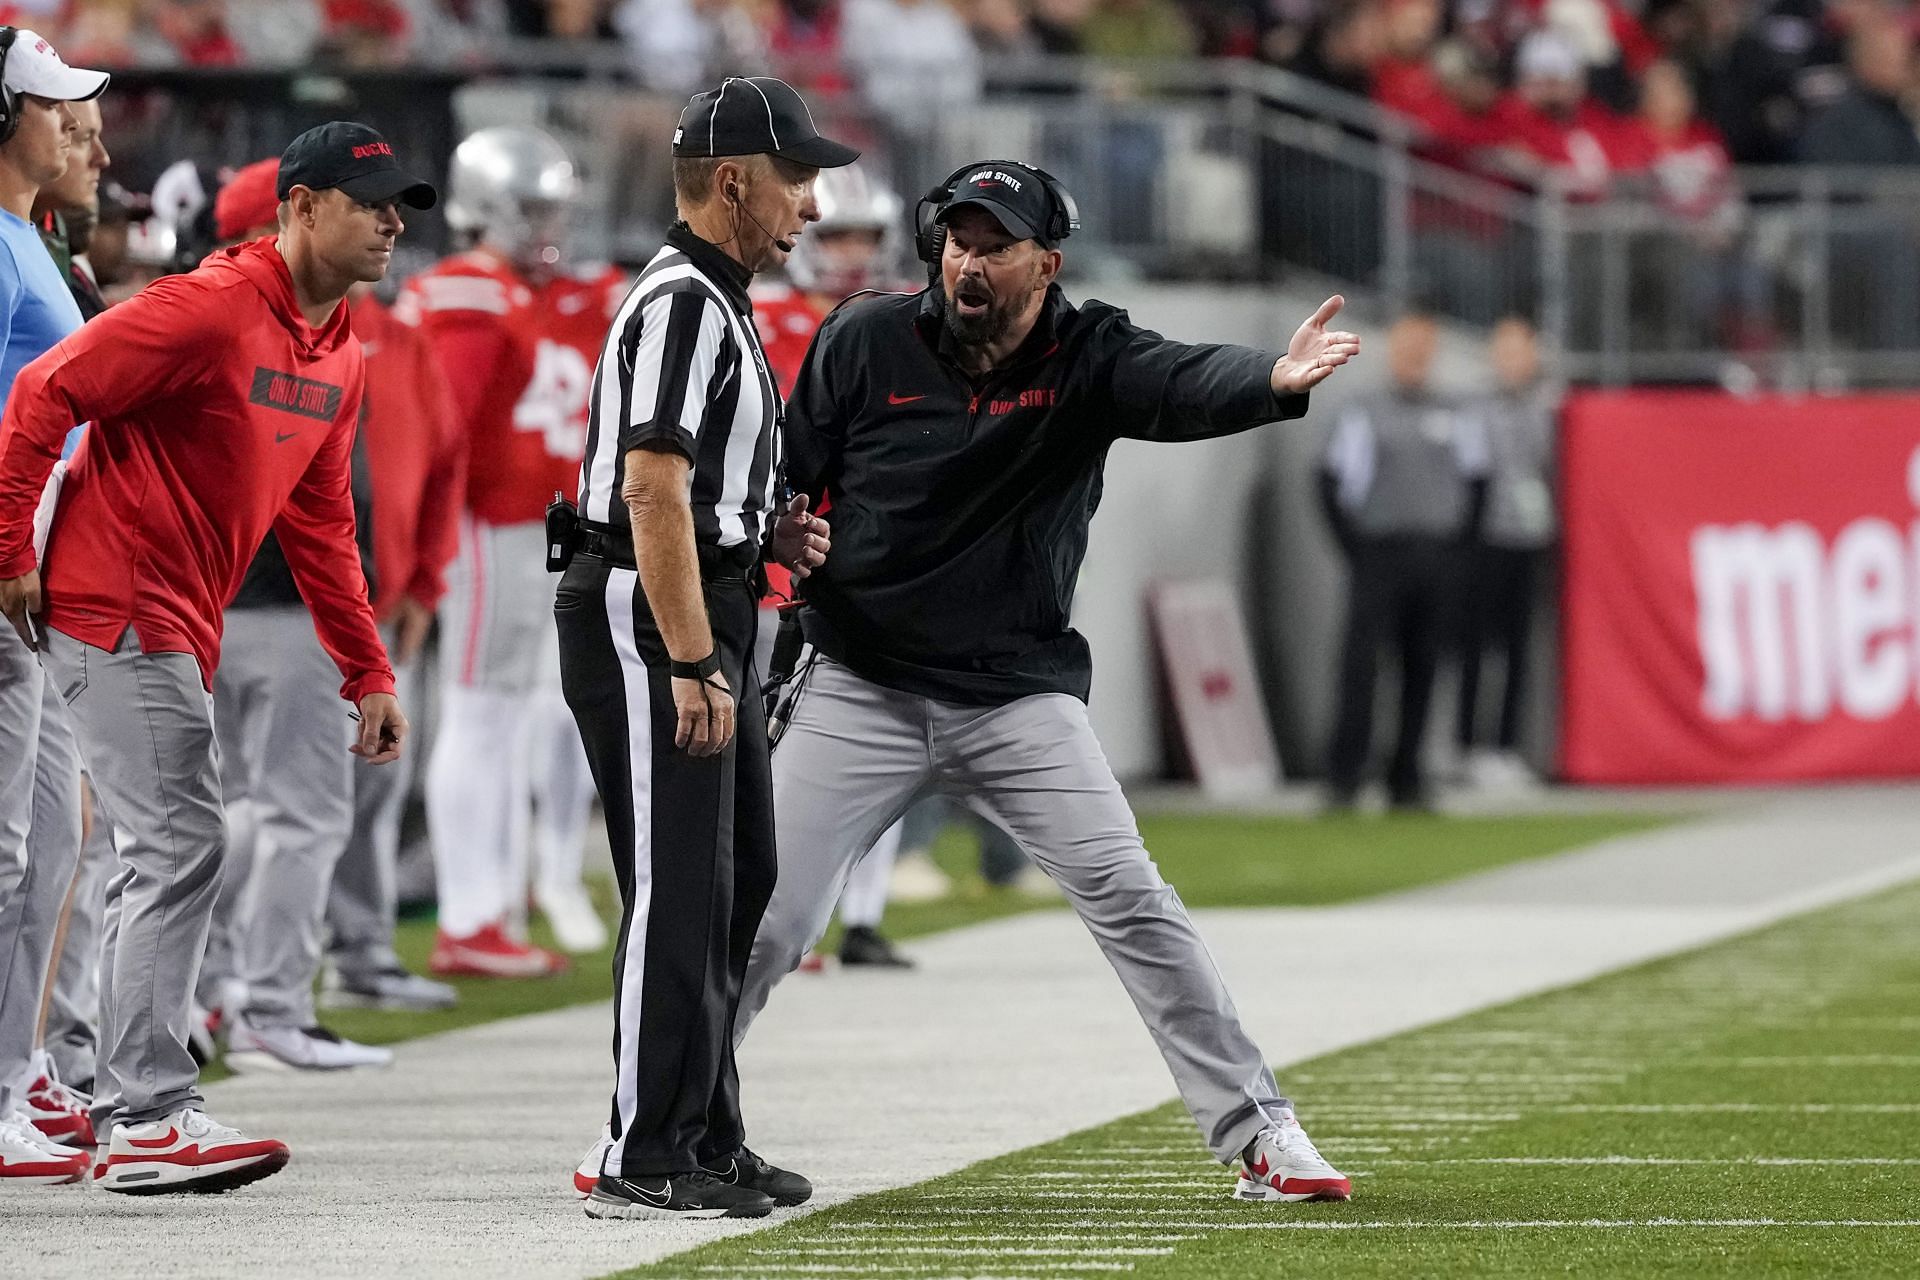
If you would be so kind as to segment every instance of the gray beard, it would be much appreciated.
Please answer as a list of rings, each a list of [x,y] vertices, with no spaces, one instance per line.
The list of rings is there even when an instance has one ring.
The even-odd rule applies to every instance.
[[[979,348],[991,345],[1004,336],[1010,327],[1014,309],[999,302],[992,302],[979,316],[963,316],[954,308],[952,297],[946,297],[943,309],[943,322],[947,333],[958,346]]]

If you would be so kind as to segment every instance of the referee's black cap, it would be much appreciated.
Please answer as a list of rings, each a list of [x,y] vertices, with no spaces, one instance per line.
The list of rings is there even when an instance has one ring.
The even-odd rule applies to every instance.
[[[275,196],[284,201],[296,184],[317,191],[336,188],[356,200],[376,205],[392,199],[418,210],[432,209],[438,198],[434,186],[404,171],[385,137],[366,125],[345,121],[335,121],[309,129],[291,142],[281,156]]]
[[[824,169],[843,167],[858,159],[860,151],[821,136],[803,98],[792,86],[772,76],[729,77],[716,88],[693,96],[681,114],[671,149],[675,157],[716,157],[771,154],[798,164]]]

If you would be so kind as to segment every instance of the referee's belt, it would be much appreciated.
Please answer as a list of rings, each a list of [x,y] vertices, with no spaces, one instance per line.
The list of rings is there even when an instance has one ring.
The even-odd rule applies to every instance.
[[[752,580],[759,561],[759,549],[751,542],[744,541],[731,547],[700,543],[696,546],[700,575],[704,581],[716,583],[744,583]],[[577,551],[622,568],[638,570],[630,527],[583,520],[579,521]]]

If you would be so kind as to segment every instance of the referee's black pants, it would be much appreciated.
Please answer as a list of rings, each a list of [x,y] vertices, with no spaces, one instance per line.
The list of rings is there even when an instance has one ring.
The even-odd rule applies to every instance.
[[[666,650],[634,570],[577,555],[561,581],[556,601],[563,689],[578,724],[603,806],[624,908],[614,966],[616,1083],[611,1112],[612,1148],[604,1172],[628,1176],[684,1173],[737,1152],[744,1138],[731,1030],[753,940],[773,889],[776,871],[770,762],[753,658],[757,608],[746,565],[725,565],[702,547],[703,592],[724,676],[738,698],[735,742],[718,756],[696,758],[674,745],[676,719]]]
[[[1348,799],[1361,785],[1371,751],[1378,667],[1381,650],[1390,650],[1399,667],[1400,685],[1398,734],[1386,778],[1392,801],[1411,805],[1425,799],[1421,754],[1438,664],[1456,634],[1461,551],[1454,541],[1421,537],[1394,537],[1361,541],[1351,549],[1348,610],[1342,655],[1335,726],[1328,759],[1328,787],[1338,797]]]

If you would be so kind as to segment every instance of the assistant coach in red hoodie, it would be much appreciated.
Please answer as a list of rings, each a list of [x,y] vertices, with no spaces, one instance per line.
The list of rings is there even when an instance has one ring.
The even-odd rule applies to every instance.
[[[270,1175],[288,1161],[284,1143],[249,1138],[205,1116],[187,1040],[190,1000],[220,879],[223,832],[210,691],[220,649],[222,613],[266,534],[273,530],[363,726],[353,752],[376,764],[397,759],[407,729],[373,615],[355,542],[349,459],[363,388],[362,353],[343,300],[353,283],[382,278],[403,225],[399,206],[431,207],[434,190],[401,170],[390,146],[370,128],[338,121],[301,134],[281,157],[279,235],[217,252],[192,274],[161,280],[27,365],[13,389],[0,430],[0,609],[31,637],[70,711],[94,789],[115,826],[121,867],[109,888],[95,1125],[108,1140],[95,1184],[121,1192],[220,1190]],[[46,554],[44,598],[29,534],[34,505],[69,429],[92,422],[60,495]]]

